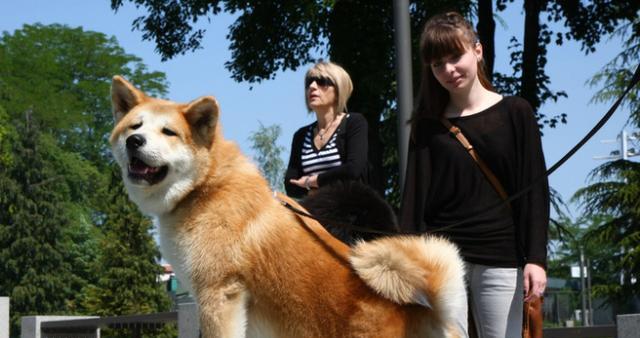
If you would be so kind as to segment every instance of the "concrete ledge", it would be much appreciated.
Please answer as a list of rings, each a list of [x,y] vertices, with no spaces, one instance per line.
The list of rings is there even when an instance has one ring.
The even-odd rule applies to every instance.
[[[10,311],[9,313],[10,305],[10,301],[8,297],[0,297],[0,338],[9,338],[10,322]]]
[[[640,314],[627,314],[623,315],[617,315],[617,338],[633,338],[638,337],[638,332],[640,332]]]
[[[23,316],[21,322],[21,338],[42,338],[41,331],[41,324],[45,322],[66,320],[83,319],[87,319],[100,318],[93,316]],[[100,330],[97,328],[94,333],[93,338],[100,338]],[[87,337],[86,332],[82,337]],[[73,337],[71,334],[69,337]]]
[[[199,317],[196,304],[194,303],[189,303],[185,304],[178,304],[178,338],[198,338],[200,335],[199,321]]]

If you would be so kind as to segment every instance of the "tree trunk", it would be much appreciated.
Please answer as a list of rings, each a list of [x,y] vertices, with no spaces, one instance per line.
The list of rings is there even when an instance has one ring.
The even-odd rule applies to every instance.
[[[537,80],[539,51],[538,42],[541,29],[539,21],[539,16],[543,6],[544,0],[525,0],[524,3],[525,16],[524,41],[522,63],[522,75],[521,86],[519,95],[527,100],[532,106],[535,111],[541,105],[537,94],[539,90]]]
[[[329,53],[332,61],[337,63],[344,67],[349,74],[354,84],[354,91],[348,103],[349,111],[362,113],[368,121],[368,153],[372,171],[369,184],[380,192],[384,191],[384,182],[382,174],[384,147],[393,145],[382,145],[380,134],[381,126],[381,117],[387,103],[388,91],[392,90],[392,85],[395,81],[395,72],[393,66],[389,61],[393,58],[392,3],[366,0],[356,0],[352,1],[336,1],[329,21]]]
[[[483,47],[483,56],[486,74],[490,82],[493,80],[493,74],[495,55],[495,21],[493,17],[493,0],[478,0],[478,20],[477,29],[479,37]]]

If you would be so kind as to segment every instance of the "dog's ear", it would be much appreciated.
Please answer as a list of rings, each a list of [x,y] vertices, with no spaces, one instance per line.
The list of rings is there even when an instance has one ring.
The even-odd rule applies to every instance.
[[[111,90],[112,106],[114,119],[116,123],[134,107],[142,102],[146,95],[122,77],[117,75],[113,77]]]
[[[219,117],[219,106],[217,100],[211,96],[204,96],[193,101],[188,104],[184,112],[185,117],[192,129],[194,136],[200,141],[208,145],[211,143]]]

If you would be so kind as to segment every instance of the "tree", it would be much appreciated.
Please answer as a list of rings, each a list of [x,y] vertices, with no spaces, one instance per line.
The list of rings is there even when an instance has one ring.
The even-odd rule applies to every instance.
[[[610,260],[616,272],[624,275],[624,284],[615,283],[617,278],[596,290],[601,294],[607,296],[610,302],[623,307],[639,290],[638,283],[631,283],[632,278],[640,277],[640,206],[640,164],[624,159],[608,162],[593,170],[590,176],[592,184],[576,192],[574,199],[580,202],[588,215],[609,215],[604,222],[593,228],[587,235],[600,243],[616,243],[617,250],[612,252]],[[637,65],[640,61],[640,18],[632,15],[630,19],[618,25],[613,34],[622,38],[626,47],[598,73],[592,78],[591,85],[602,85],[602,89],[592,99],[597,102],[611,101],[619,96],[626,87],[631,78],[633,69],[627,68],[631,65]],[[630,110],[629,123],[640,129],[640,88],[637,86],[628,93],[624,106]],[[604,10],[605,14],[617,10]],[[628,17],[630,13],[621,13]],[[605,26],[612,30],[613,26]]]
[[[278,191],[284,191],[284,183],[283,181],[285,168],[282,158],[282,154],[285,149],[276,143],[281,133],[281,128],[278,124],[265,127],[261,122],[258,130],[254,132],[249,138],[252,144],[251,148],[258,153],[253,158],[258,164],[263,174],[267,179],[272,189]]]
[[[576,192],[575,199],[581,202],[587,216],[607,215],[602,223],[592,229],[586,236],[600,243],[614,243],[616,249],[609,258],[609,264],[613,265],[615,271],[623,274],[624,278],[622,285],[617,284],[618,278],[609,281],[606,288],[601,288],[601,292],[607,296],[614,304],[622,305],[640,292],[640,286],[631,280],[640,276],[640,163],[633,162],[626,160],[619,160],[603,164],[591,173],[591,180],[596,182]]]
[[[99,272],[99,277],[95,284],[86,287],[82,304],[88,313],[100,316],[110,316],[164,312],[168,311],[170,307],[170,299],[162,284],[158,282],[158,276],[164,272],[159,263],[160,255],[151,233],[152,227],[151,223],[146,217],[142,216],[135,206],[129,200],[120,175],[120,169],[114,164],[111,171],[111,178],[108,190],[108,200],[105,221],[100,227],[103,236],[99,244],[100,248],[98,257],[92,267],[92,271]],[[129,336],[125,331],[112,332],[110,337]]]
[[[200,19],[214,16],[224,11],[238,16],[228,34],[232,56],[226,64],[234,79],[253,83],[271,79],[280,71],[297,68],[315,60],[316,55],[327,55],[346,69],[355,83],[355,90],[349,104],[350,110],[363,113],[369,124],[369,158],[378,177],[372,185],[383,188],[393,201],[398,199],[397,184],[395,89],[395,78],[392,11],[392,1],[353,0],[347,1],[331,1],[291,0],[277,1],[193,0],[189,1],[111,0],[112,9],[117,10],[126,2],[147,8],[147,14],[139,17],[133,22],[133,28],[142,31],[144,39],[154,41],[158,52],[165,60],[198,48],[206,30],[194,27]],[[563,39],[572,38],[583,42],[587,51],[593,50],[596,42],[613,27],[617,26],[619,18],[637,13],[638,1],[619,1],[614,4],[606,0],[576,1],[524,0],[525,20],[525,37],[512,39],[511,52],[513,74],[493,74],[497,88],[502,94],[519,95],[527,99],[536,109],[549,100],[555,101],[567,94],[550,89],[551,79],[545,72],[547,47],[552,41],[562,45]],[[414,74],[419,74],[418,39],[427,17],[444,10],[457,10],[467,17],[477,15],[479,32],[486,47],[485,59],[490,71],[493,70],[494,46],[494,1],[440,0],[436,1],[410,1]],[[540,126],[548,125],[553,127],[560,122],[566,122],[566,114],[545,115],[539,112]],[[564,35],[551,31],[549,23],[563,21],[570,31]],[[514,0],[496,0],[495,9],[503,11]],[[414,75],[416,89],[420,77]]]
[[[17,135],[15,130],[8,122],[9,118],[4,108],[0,104],[0,167],[8,167],[12,164],[13,158],[12,149],[12,145],[16,140]]]
[[[574,222],[568,217],[562,217],[558,220],[566,231],[564,239],[555,242],[555,247],[548,263],[547,275],[568,280],[567,286],[560,293],[567,296],[570,304],[566,310],[570,311],[580,307],[581,300],[580,295],[581,281],[572,275],[570,267],[579,267],[582,252],[591,282],[590,294],[591,298],[604,298],[611,305],[615,313],[623,313],[628,311],[628,300],[620,299],[613,290],[620,290],[620,271],[617,263],[620,257],[620,249],[617,243],[595,237],[590,235],[603,224],[610,221],[610,217],[606,215],[589,215],[580,217]]]
[[[630,82],[633,75],[633,65],[638,65],[640,62],[640,19],[637,15],[633,20],[628,21],[622,24],[614,31],[613,36],[621,39],[625,48],[599,71],[590,81],[591,86],[598,86],[601,88],[593,97],[593,102],[607,102],[612,101],[621,95],[623,91]],[[636,86],[630,90],[622,106],[627,108],[630,112],[629,122],[637,128],[640,128],[640,88]]]
[[[92,187],[90,180],[95,180],[99,174],[85,161],[77,157],[68,157],[56,144],[55,140],[48,135],[40,132],[38,125],[27,113],[26,123],[18,126],[16,141],[12,146],[13,160],[10,166],[0,166],[0,180],[1,184],[0,201],[0,272],[0,289],[12,299],[12,331],[17,335],[20,316],[42,313],[55,314],[67,313],[76,301],[77,293],[73,290],[82,287],[87,282],[81,278],[85,273],[78,276],[73,272],[81,272],[81,267],[73,267],[71,263],[81,258],[78,250],[68,251],[69,246],[63,245],[70,240],[65,228],[71,225],[81,226],[73,213],[74,205],[72,195],[77,192],[76,184],[87,187]],[[72,180],[67,179],[65,170],[70,167],[81,168],[88,176],[76,177]],[[82,248],[85,243],[76,243],[76,248]]]
[[[18,316],[30,314],[93,314],[86,293],[104,286],[102,269],[95,261],[116,252],[104,238],[114,239],[110,233],[102,230],[120,217],[139,224],[130,224],[129,236],[148,241],[139,248],[156,248],[146,219],[128,217],[132,204],[119,203],[117,207],[104,202],[112,191],[107,189],[113,165],[106,141],[113,122],[108,94],[112,75],[123,74],[149,92],[158,95],[166,92],[165,74],[147,71],[139,58],[124,52],[114,39],[101,34],[59,25],[25,25],[22,29],[3,34],[0,40],[0,277],[0,291],[12,297],[12,332],[18,336]],[[152,250],[145,253],[125,251],[118,257],[147,274],[140,279],[152,280],[156,290],[157,252]],[[158,310],[167,304],[162,292],[136,292],[133,299],[142,308],[148,304],[158,304]],[[119,276],[111,271],[109,277]],[[121,200],[127,195],[121,192]]]
[[[512,38],[511,51],[511,63],[513,67],[512,75],[495,74],[497,88],[506,93],[517,94],[528,100],[536,110],[543,104],[549,100],[556,101],[561,97],[566,97],[566,93],[562,91],[553,92],[549,87],[551,80],[545,72],[547,47],[551,42],[561,46],[565,40],[573,39],[580,42],[586,54],[594,52],[596,44],[604,37],[610,35],[624,22],[633,20],[640,9],[640,3],[636,1],[618,1],[612,2],[607,0],[575,1],[531,0],[524,0],[525,30],[522,44],[516,37]],[[566,123],[566,114],[562,113],[549,117],[538,113],[538,117],[542,124],[547,124],[551,127],[555,127],[558,122]],[[560,22],[569,29],[566,33],[555,32],[550,28],[550,24]],[[502,12],[514,0],[496,0],[496,8]],[[489,12],[485,10],[480,22],[490,20]]]
[[[392,190],[397,187],[397,182],[383,182],[383,161],[395,167],[388,169],[397,171],[397,164],[382,159],[384,147],[380,137],[383,114],[390,108],[395,96],[395,78],[392,12],[392,3],[388,1],[359,0],[322,2],[305,0],[263,1],[216,1],[160,2],[144,0],[128,0],[147,9],[148,14],[135,19],[133,27],[144,32],[143,38],[155,41],[157,51],[166,59],[198,48],[205,30],[193,28],[199,19],[225,11],[234,14],[239,14],[228,35],[232,57],[226,64],[234,79],[253,83],[271,79],[280,71],[300,67],[316,60],[318,54],[328,55],[332,61],[339,63],[349,72],[355,84],[355,89],[349,104],[349,110],[363,113],[369,124],[369,157],[378,178],[376,182],[370,182],[377,187],[387,186]],[[415,46],[427,13],[433,13],[446,7],[457,9],[469,14],[470,0],[453,1],[413,1],[411,8],[416,20],[412,21],[412,31]],[[389,149],[396,149],[395,131],[386,132]],[[115,11],[123,5],[124,0],[111,0],[112,7]],[[388,125],[395,125],[395,114],[391,112],[383,116],[394,119]]]
[[[42,131],[54,135],[62,148],[78,153],[100,166],[109,162],[107,139],[112,124],[111,105],[108,95],[112,76],[120,73],[154,95],[165,94],[166,83],[164,74],[157,72],[149,72],[138,57],[125,53],[114,38],[103,34],[55,24],[47,26],[37,25],[26,25],[12,33],[5,32],[0,39],[0,102],[5,108],[12,120],[20,120],[25,111],[30,111],[34,119],[40,121]]]
[[[511,75],[494,72],[494,84],[497,90],[504,94],[521,96],[527,100],[533,107],[542,129],[546,124],[554,128],[559,122],[566,123],[566,114],[562,113],[548,118],[545,114],[540,113],[538,109],[549,100],[557,101],[560,97],[564,97],[568,95],[563,91],[554,92],[548,87],[552,80],[545,72],[547,47],[551,41],[552,32],[548,24],[542,22],[540,17],[548,8],[550,1],[542,0],[524,0],[523,6],[524,10],[524,35],[521,40],[514,36],[510,41],[510,63],[513,67]],[[499,11],[504,11],[513,0],[497,0],[496,7]],[[484,16],[480,18],[480,22],[494,20],[487,15],[492,14],[486,10]],[[561,38],[554,41],[559,45],[563,44]],[[494,40],[494,36],[489,36],[484,39]],[[493,48],[493,41],[489,44]],[[490,60],[491,65],[494,60]]]

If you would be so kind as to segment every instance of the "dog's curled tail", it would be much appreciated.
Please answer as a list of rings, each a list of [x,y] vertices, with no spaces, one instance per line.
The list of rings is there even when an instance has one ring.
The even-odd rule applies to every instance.
[[[466,311],[466,292],[464,278],[464,264],[456,247],[445,239],[433,236],[399,236],[383,238],[369,242],[361,241],[354,246],[349,260],[356,272],[363,281],[382,296],[400,304],[418,304],[431,309],[443,320],[449,322],[460,315],[460,311]]]

